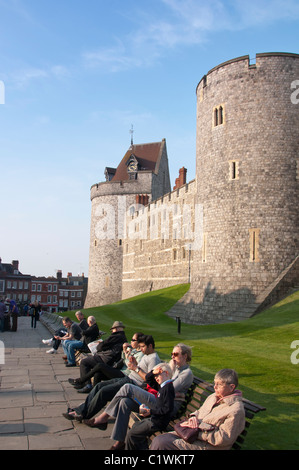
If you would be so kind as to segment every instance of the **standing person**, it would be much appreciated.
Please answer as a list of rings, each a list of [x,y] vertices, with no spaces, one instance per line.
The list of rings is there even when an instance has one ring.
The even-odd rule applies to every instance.
[[[7,299],[7,300],[9,303],[9,313],[12,319],[12,322],[11,331],[15,332],[17,331],[18,321],[18,317],[19,311],[16,303],[15,300],[11,299]]]
[[[30,309],[31,315],[31,328],[36,328],[36,323],[39,319],[39,317],[41,309],[40,303],[36,300],[32,306],[31,311]]]
[[[5,318],[6,307],[4,303],[3,304],[3,299],[0,299],[0,332],[4,332],[4,328]]]

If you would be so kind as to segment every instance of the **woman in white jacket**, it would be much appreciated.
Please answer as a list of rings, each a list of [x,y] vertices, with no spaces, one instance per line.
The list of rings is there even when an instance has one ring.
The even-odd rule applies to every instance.
[[[198,433],[197,438],[193,444],[191,444],[180,438],[175,432],[162,434],[156,437],[151,444],[150,450],[229,450],[241,432],[242,432],[245,426],[245,412],[242,400],[242,393],[236,389],[238,382],[238,377],[236,372],[232,369],[222,369],[215,375],[214,382],[214,386],[215,392],[207,398],[203,404],[184,424],[187,427],[198,428]]]

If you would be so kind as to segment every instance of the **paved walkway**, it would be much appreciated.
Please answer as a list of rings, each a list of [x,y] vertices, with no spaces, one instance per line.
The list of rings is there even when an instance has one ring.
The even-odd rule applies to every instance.
[[[112,421],[105,432],[90,428],[83,424],[65,419],[61,414],[70,407],[80,404],[87,396],[78,393],[68,382],[69,377],[79,377],[79,368],[66,368],[62,359],[62,347],[56,355],[45,353],[49,346],[43,345],[42,339],[51,337],[46,327],[38,321],[36,330],[31,328],[31,319],[27,317],[20,317],[18,321],[18,331],[0,333],[0,340],[4,343],[5,351],[5,364],[0,363],[0,450],[108,450],[114,442],[110,438],[112,427]]]

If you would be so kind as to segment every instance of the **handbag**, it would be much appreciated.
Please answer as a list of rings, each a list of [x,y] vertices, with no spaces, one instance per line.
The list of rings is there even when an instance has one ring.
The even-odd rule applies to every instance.
[[[199,430],[198,428],[194,428],[186,427],[181,426],[181,423],[185,422],[185,420],[174,425],[174,430],[180,438],[187,442],[191,444],[197,439]]]

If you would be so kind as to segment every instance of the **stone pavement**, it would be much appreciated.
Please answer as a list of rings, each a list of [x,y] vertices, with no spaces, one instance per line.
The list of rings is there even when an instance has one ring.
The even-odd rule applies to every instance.
[[[83,424],[65,419],[62,415],[68,408],[79,404],[86,399],[86,394],[79,394],[68,382],[68,377],[79,378],[79,368],[66,368],[62,359],[63,351],[60,346],[58,353],[54,355],[45,353],[50,348],[42,343],[42,339],[46,339],[51,337],[46,327],[38,321],[36,329],[31,329],[31,317],[18,317],[18,331],[0,333],[0,341],[4,342],[5,359],[0,361],[0,450],[108,450],[114,442],[110,438],[113,423],[109,423],[106,432],[90,428]]]

